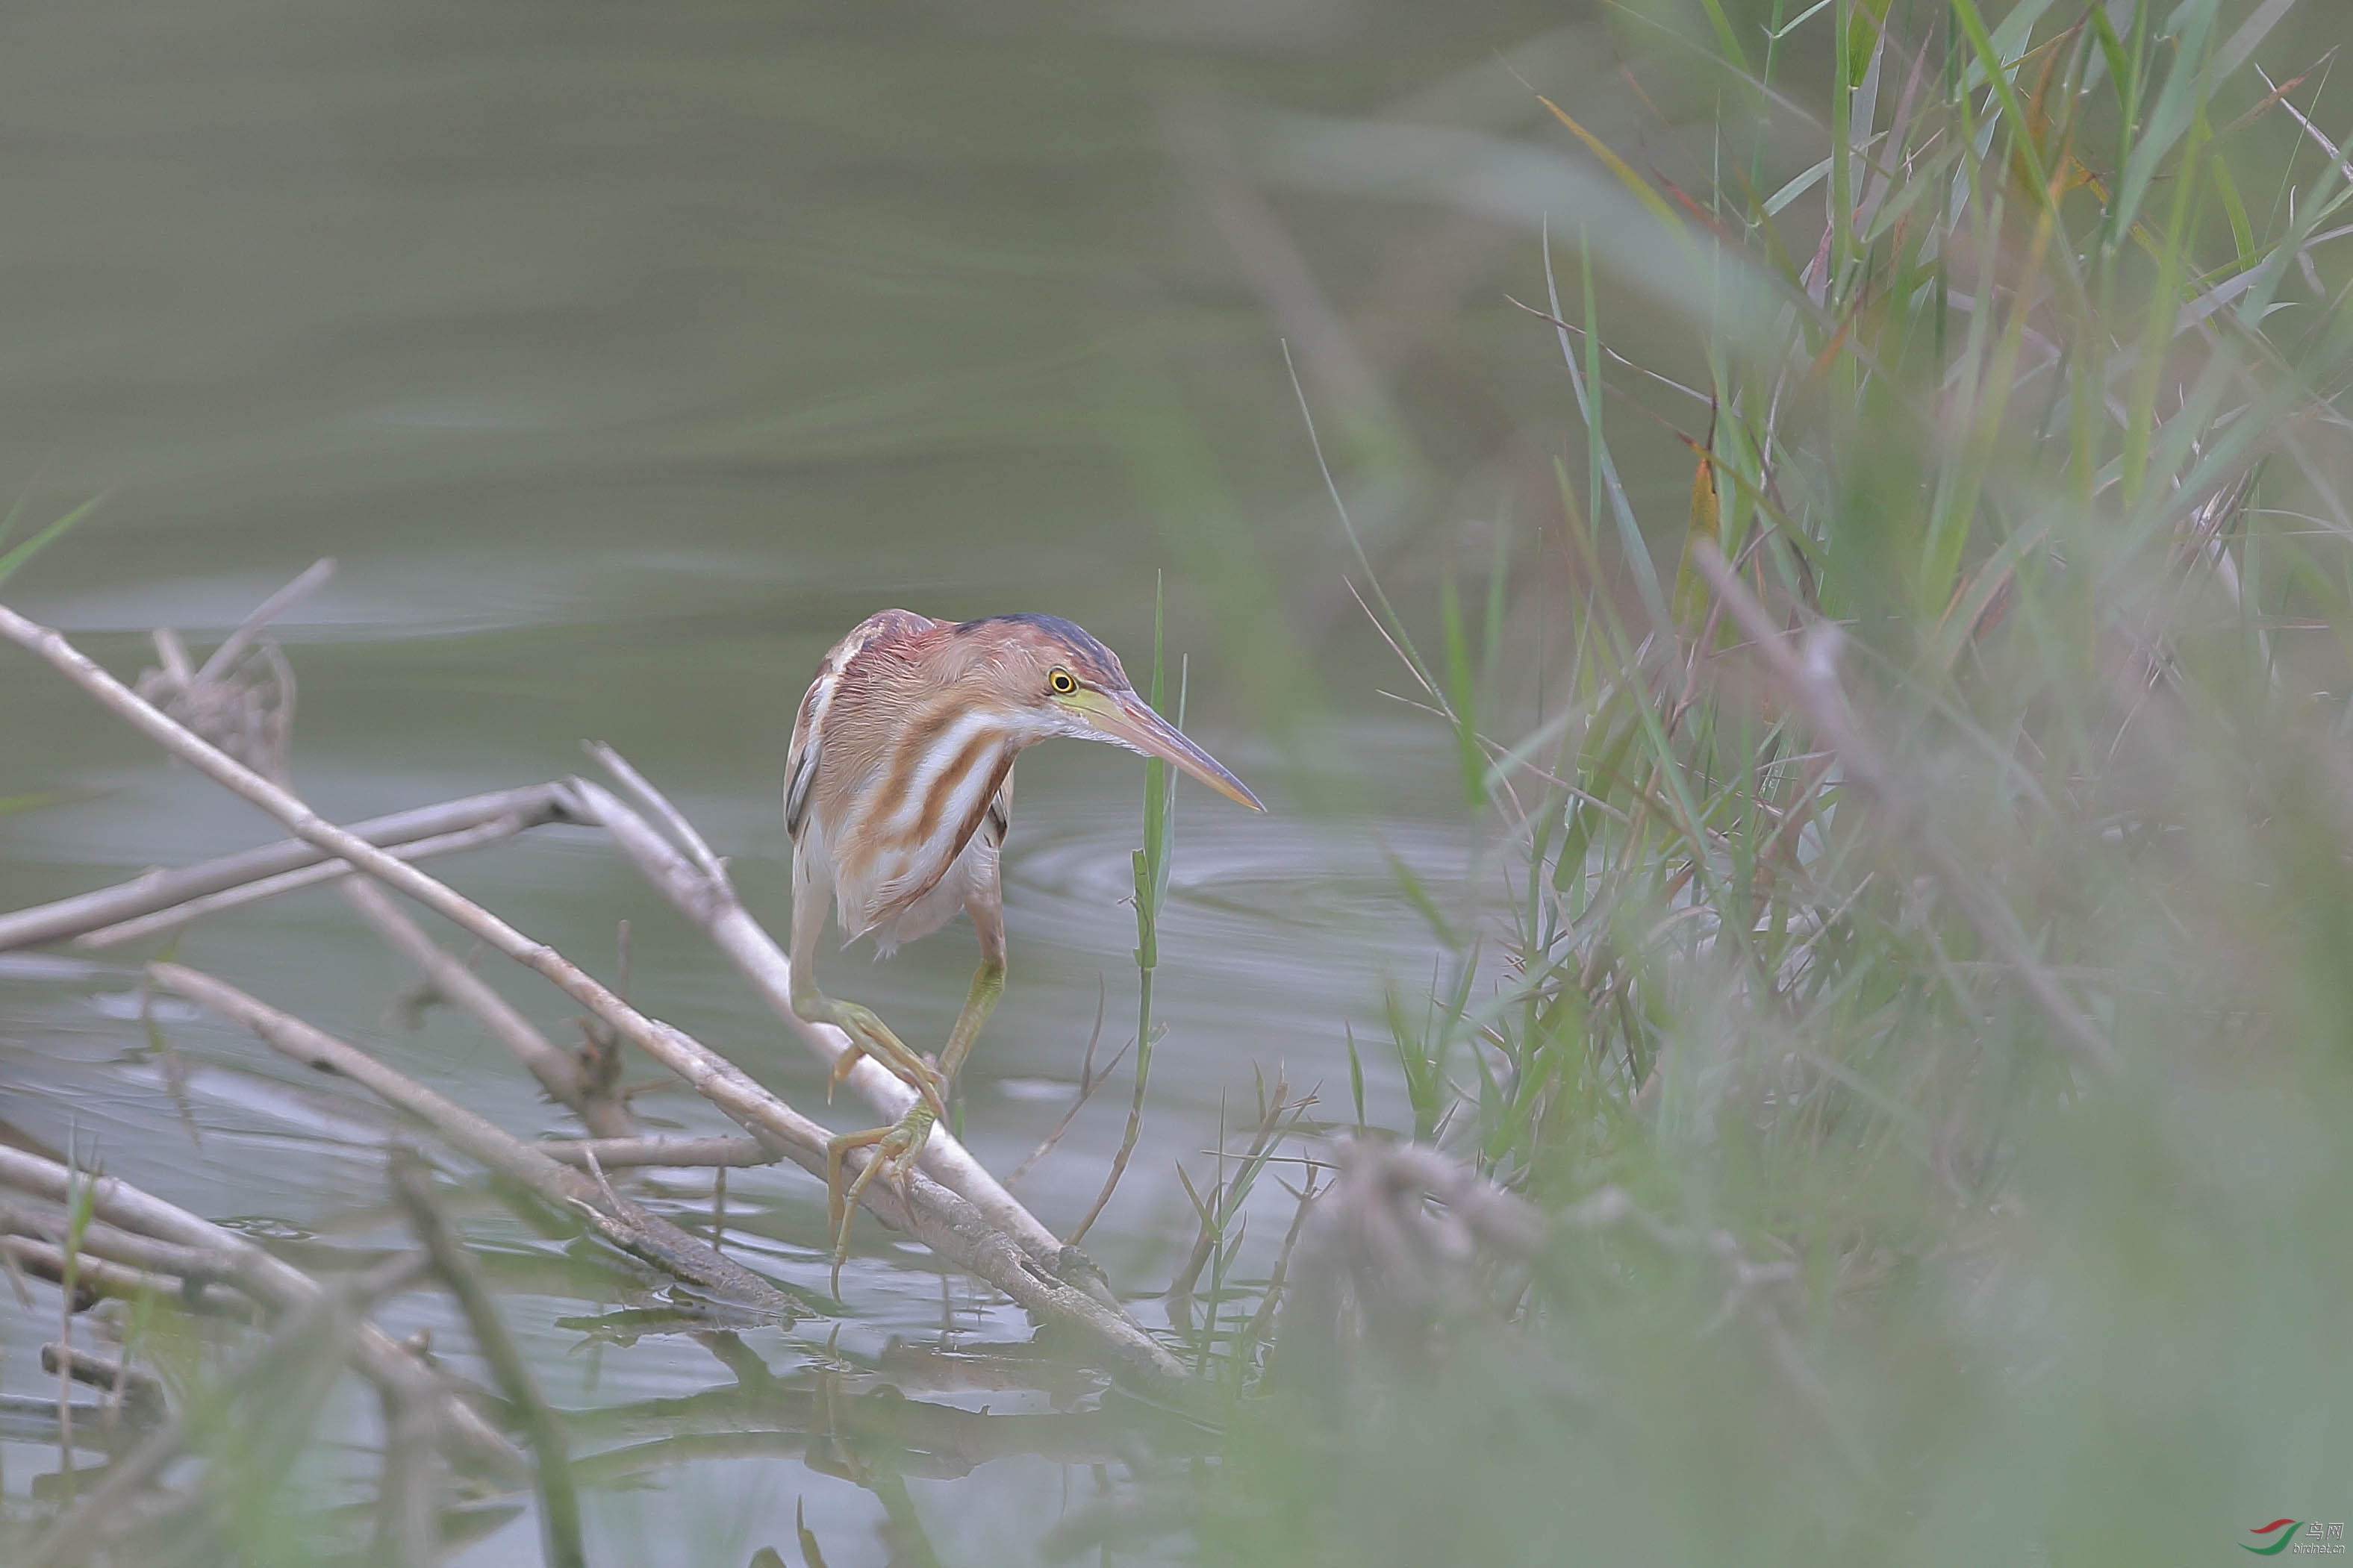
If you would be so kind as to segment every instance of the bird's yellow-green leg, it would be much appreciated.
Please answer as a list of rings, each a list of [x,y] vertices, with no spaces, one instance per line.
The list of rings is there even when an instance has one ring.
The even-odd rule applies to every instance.
[[[934,1102],[919,1100],[894,1126],[835,1136],[828,1142],[828,1217],[834,1233],[833,1292],[839,1298],[839,1272],[847,1256],[851,1225],[858,1202],[873,1177],[887,1167],[902,1194],[939,1114]],[[952,1080],[1004,990],[1005,966],[1001,958],[991,957],[976,970],[966,1000],[941,1056],[939,1072],[944,1087]],[[845,1157],[851,1150],[869,1146],[876,1151],[845,1190],[842,1181]]]
[[[976,971],[965,1003],[939,1059],[939,1071],[944,1082],[952,1085],[964,1060],[1004,991],[1006,967],[1001,958],[987,958]]]

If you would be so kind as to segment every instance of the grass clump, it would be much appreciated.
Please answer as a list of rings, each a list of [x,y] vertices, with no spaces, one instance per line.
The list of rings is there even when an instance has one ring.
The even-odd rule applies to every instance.
[[[1402,1349],[1364,1335],[1356,1378],[1321,1389],[1282,1377],[1283,1341],[1238,1424],[1207,1529],[1218,1553],[1246,1561],[2136,1562],[2222,1551],[2264,1520],[2342,1513],[2353,1379],[2336,1341],[2353,1263],[2341,1216],[2353,1108],[2352,516],[2345,510],[2348,162],[2325,125],[2324,65],[2277,69],[2278,46],[2343,20],[2218,0],[1735,7],[1706,0],[1672,58],[1716,96],[1681,166],[1641,170],[1547,103],[1602,172],[1592,210],[1551,212],[1543,300],[1567,382],[1552,524],[1497,538],[1483,593],[1442,585],[1434,634],[1370,596],[1422,702],[1452,730],[1490,900],[1453,939],[1432,1005],[1391,1007],[1412,1126],[1550,1217],[1540,1255],[1472,1265],[1476,1299],[1427,1302],[1428,1337]],[[1637,364],[1610,350],[1612,278],[1643,289],[1646,338],[1671,319],[1681,361]],[[1672,426],[1686,467],[1672,485],[1618,455],[1628,426]],[[1343,1303],[1363,1325],[1397,1271],[1365,1266]]]

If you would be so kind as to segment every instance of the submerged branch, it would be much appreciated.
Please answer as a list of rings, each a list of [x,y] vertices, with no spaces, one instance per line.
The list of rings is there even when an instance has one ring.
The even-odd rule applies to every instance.
[[[158,1515],[130,1505],[188,1452],[191,1442],[209,1426],[234,1423],[248,1456],[266,1450],[280,1467],[291,1462],[340,1364],[382,1335],[364,1317],[376,1298],[406,1287],[416,1277],[418,1258],[401,1255],[331,1289],[313,1284],[313,1293],[286,1312],[274,1334],[253,1352],[241,1371],[224,1384],[228,1395],[210,1411],[170,1415],[125,1457],[108,1468],[88,1494],[53,1522],[35,1546],[26,1568],[66,1568],[104,1549],[123,1533],[156,1523]],[[479,1423],[480,1418],[438,1384],[426,1366],[397,1351],[400,1361],[377,1380],[379,1387],[413,1390]],[[174,1518],[198,1500],[195,1493],[169,1498],[164,1516]],[[240,1403],[246,1406],[241,1421],[229,1406]],[[511,1479],[520,1471],[500,1467]],[[516,1468],[522,1458],[509,1447]]]
[[[274,1312],[284,1313],[325,1301],[329,1288],[239,1235],[191,1214],[112,1176],[77,1174],[59,1163],[0,1143],[0,1185],[64,1205],[77,1182],[89,1183],[93,1217],[121,1229],[227,1258],[231,1283]],[[446,1433],[476,1461],[497,1474],[514,1479],[527,1473],[524,1458],[455,1394],[443,1391],[440,1415]],[[412,1352],[370,1323],[361,1322],[352,1333],[347,1354],[359,1372],[380,1387],[397,1382],[418,1365]]]

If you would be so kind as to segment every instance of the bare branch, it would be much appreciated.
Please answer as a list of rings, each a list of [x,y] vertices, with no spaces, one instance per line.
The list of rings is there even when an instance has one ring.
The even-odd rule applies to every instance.
[[[195,671],[183,641],[175,631],[170,628],[157,628],[150,635],[162,668],[168,678],[182,688],[195,684]]]
[[[100,951],[177,931],[197,920],[351,876],[350,865],[341,860],[325,860],[288,873],[263,879],[77,936],[76,944],[90,951]],[[388,851],[412,862],[488,847],[520,835],[533,824],[512,815],[468,829],[395,846]]]
[[[176,1301],[196,1314],[248,1322],[257,1321],[262,1314],[251,1300],[219,1284],[207,1284],[187,1277],[176,1278],[82,1254],[73,1258],[74,1300],[68,1304],[75,1310],[83,1310],[100,1298],[135,1301],[143,1299]],[[64,1288],[67,1272],[66,1248],[59,1243],[12,1233],[0,1238],[0,1257],[22,1275]]]
[[[348,873],[349,865],[301,839],[290,839],[178,869],[153,871],[120,885],[0,916],[0,952],[88,933],[251,883],[316,867],[315,879],[325,880]],[[480,795],[366,820],[351,826],[352,834],[406,859],[472,847],[470,843],[440,842],[512,817],[518,830],[565,819],[564,795],[556,784],[543,784]]]
[[[212,654],[196,673],[190,686],[223,679],[253,646],[264,629],[293,605],[329,580],[337,567],[333,557],[320,560],[262,602]]]
[[[823,1063],[835,1067],[849,1048],[846,1037],[832,1026],[806,1022],[792,1011],[790,960],[765,931],[742,908],[731,882],[702,876],[638,814],[592,781],[574,780],[575,809],[584,819],[602,824],[622,852],[683,915],[695,923]],[[921,1165],[935,1180],[961,1195],[1039,1263],[1059,1271],[1067,1268],[1062,1241],[1026,1209],[944,1128],[935,1128],[925,1144]],[[915,1101],[914,1091],[874,1060],[860,1055],[843,1080],[882,1117],[896,1120]]]
[[[565,1163],[586,1168],[592,1159],[609,1170],[631,1167],[752,1167],[776,1163],[780,1157],[754,1138],[717,1136],[698,1138],[632,1137],[572,1141],[541,1141],[529,1145]]]
[[[440,1478],[437,1452],[438,1430],[429,1377],[423,1387],[387,1388],[381,1393],[385,1431],[385,1456],[378,1500],[377,1537],[371,1561],[389,1568],[429,1568],[440,1554],[438,1499]]]
[[[683,1279],[791,1320],[800,1314],[798,1304],[774,1286],[667,1221],[557,1162],[482,1118],[333,1037],[202,973],[175,964],[156,963],[148,971],[157,984],[252,1030],[266,1045],[302,1065],[346,1077],[428,1126],[449,1144],[561,1209],[578,1212],[607,1242]]]
[[[120,1362],[57,1342],[41,1346],[40,1358],[44,1372],[53,1373],[61,1372],[72,1380],[105,1392],[113,1397],[126,1419],[140,1425],[150,1425],[166,1416],[167,1404],[164,1383],[152,1373],[130,1367],[126,1361]]]
[[[83,1228],[78,1249],[88,1258],[101,1258],[161,1274],[176,1276],[195,1285],[234,1279],[238,1267],[235,1258],[219,1249],[179,1245],[93,1220]],[[39,1211],[10,1204],[0,1207],[0,1231],[62,1245],[69,1232],[70,1223],[63,1209]]]
[[[583,748],[661,822],[708,882],[732,890],[732,882],[723,861],[713,852],[688,818],[610,745],[600,742],[586,742]]]
[[[627,1106],[594,1079],[580,1061],[554,1044],[498,992],[457,957],[439,946],[399,908],[391,895],[375,883],[354,875],[342,885],[345,898],[374,929],[420,970],[435,995],[470,1016],[525,1067],[554,1100],[578,1114],[591,1133],[600,1138],[629,1138],[638,1131]]]
[[[113,1176],[86,1176],[92,1188],[94,1219],[165,1241],[227,1257],[237,1288],[280,1313],[321,1303],[329,1292],[318,1280],[276,1258],[248,1239],[159,1199]],[[444,1428],[474,1459],[503,1476],[520,1477],[528,1471],[524,1458],[455,1394],[444,1394]],[[0,1143],[0,1184],[60,1204],[67,1202],[71,1176],[64,1164]],[[417,1364],[409,1352],[371,1324],[362,1323],[353,1336],[350,1353],[359,1371],[380,1387],[400,1377]]]
[[[1360,1342],[1410,1365],[1429,1356],[1431,1328],[1446,1321],[1494,1315],[1478,1286],[1477,1262],[1482,1255],[1501,1260],[1525,1261],[1542,1248],[1547,1224],[1536,1207],[1433,1148],[1352,1138],[1337,1142],[1333,1156],[1334,1179],[1315,1199],[1298,1232],[1295,1289],[1278,1314],[1276,1357],[1311,1389],[1331,1390]],[[1539,1360],[1531,1363],[1565,1392],[1576,1386],[1567,1371]]]

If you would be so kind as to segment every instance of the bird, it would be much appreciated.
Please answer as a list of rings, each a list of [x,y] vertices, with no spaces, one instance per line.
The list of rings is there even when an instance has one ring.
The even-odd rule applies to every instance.
[[[897,1124],[831,1137],[828,1149],[828,1219],[836,1296],[857,1203],[873,1176],[886,1169],[903,1191],[955,1077],[1005,987],[1006,949],[998,858],[1010,825],[1014,764],[1021,750],[1056,736],[1107,742],[1166,762],[1253,812],[1266,809],[1240,781],[1137,695],[1113,650],[1070,620],[1021,613],[953,623],[889,608],[862,620],[827,653],[797,710],[786,758],[783,812],[792,846],[791,1007],[803,1021],[836,1025],[851,1042],[832,1075],[837,1083],[862,1055],[871,1057],[918,1092]],[[871,934],[881,957],[967,913],[976,934],[981,960],[936,1064],[905,1045],[868,1006],[827,996],[815,985],[814,960],[830,905],[845,945]],[[875,1151],[845,1189],[844,1161],[860,1147]]]

